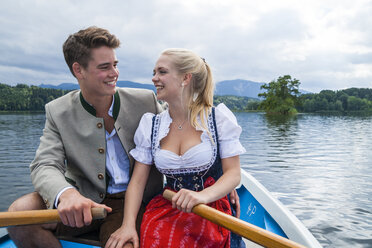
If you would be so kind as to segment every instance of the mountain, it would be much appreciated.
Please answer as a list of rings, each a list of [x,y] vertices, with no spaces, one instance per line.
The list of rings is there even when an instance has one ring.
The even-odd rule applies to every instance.
[[[39,87],[44,88],[60,89],[65,90],[73,90],[78,89],[80,88],[78,84],[72,83],[63,83],[58,85],[44,84],[40,84]]]
[[[216,83],[215,95],[227,95],[244,96],[249,97],[258,98],[258,94],[260,91],[260,86],[264,83],[259,83],[251,81],[238,79],[236,80],[227,80]],[[150,84],[145,84],[129,81],[118,81],[117,84],[118,87],[141,88],[150,89],[156,92],[154,85]],[[72,90],[79,89],[79,85],[75,83],[63,83],[58,85],[42,84],[38,87],[47,88],[59,89],[68,90]]]
[[[243,96],[255,98],[258,98],[258,94],[262,92],[260,88],[263,83],[262,83],[255,82],[247,80],[237,79],[235,80],[227,80],[218,82],[216,85],[215,95],[228,95]]]
[[[137,88],[143,88],[147,89],[152,90],[155,92],[156,92],[156,89],[154,85],[152,84],[146,84],[138,83],[130,81],[118,81],[117,84],[118,87],[122,87]]]
[[[150,84],[143,84],[130,81],[118,81],[117,83],[117,87],[121,87],[138,88],[143,88],[153,90],[155,93],[155,89],[154,85]],[[73,90],[78,89],[80,88],[78,84],[74,83],[63,83],[58,85],[42,84],[38,87],[45,88],[59,89],[68,90]]]

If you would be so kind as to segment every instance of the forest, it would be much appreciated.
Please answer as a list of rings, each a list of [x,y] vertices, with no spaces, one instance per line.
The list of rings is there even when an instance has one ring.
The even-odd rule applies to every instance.
[[[298,112],[314,113],[317,112],[372,112],[372,88],[351,88],[336,91],[328,90],[323,90],[318,93],[309,93],[299,95],[295,106]],[[29,86],[25,84],[19,84],[15,86],[11,86],[6,84],[0,84],[0,111],[43,111],[45,104],[69,92],[69,90],[42,88],[35,86]],[[260,111],[259,106],[262,101],[258,98],[253,98],[238,96],[214,96],[214,104],[216,107],[219,103],[223,103],[233,111]]]
[[[25,84],[19,84],[15,86],[11,86],[4,84],[0,84],[0,111],[43,111],[45,104],[67,93],[68,91],[56,89],[52,89],[42,88],[35,86],[29,86]]]
[[[297,108],[299,112],[353,112],[357,111],[359,112],[372,111],[372,88],[349,88],[342,90],[335,91],[329,90],[323,90],[317,94],[304,94],[299,97],[299,104]]]

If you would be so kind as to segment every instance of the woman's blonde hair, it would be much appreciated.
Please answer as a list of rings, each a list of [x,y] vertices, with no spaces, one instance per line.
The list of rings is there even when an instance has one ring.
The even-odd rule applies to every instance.
[[[192,75],[191,80],[189,99],[186,99],[189,107],[189,116],[191,125],[195,128],[200,126],[197,120],[197,116],[200,116],[201,124],[201,128],[208,129],[205,119],[209,114],[213,105],[213,96],[214,88],[210,66],[205,61],[205,60],[190,50],[177,48],[171,48],[162,52],[162,55],[168,56],[178,72],[181,74],[186,74],[190,73]]]

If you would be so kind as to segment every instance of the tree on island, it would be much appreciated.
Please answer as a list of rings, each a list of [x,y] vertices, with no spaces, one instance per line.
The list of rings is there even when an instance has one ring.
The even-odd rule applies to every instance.
[[[295,107],[298,103],[300,81],[296,79],[292,79],[290,75],[284,75],[276,80],[272,81],[268,84],[261,85],[261,89],[267,90],[263,93],[258,94],[259,97],[263,97],[265,99],[259,104],[259,109],[263,110],[269,114],[281,114],[285,115],[298,113]]]

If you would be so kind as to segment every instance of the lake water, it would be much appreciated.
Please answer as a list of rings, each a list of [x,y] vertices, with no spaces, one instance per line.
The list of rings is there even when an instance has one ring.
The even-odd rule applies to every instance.
[[[288,118],[268,117],[260,113],[236,113],[237,119],[243,129],[241,141],[248,152],[241,156],[242,167],[262,183],[265,187],[297,216],[314,235],[324,247],[372,247],[372,116],[344,116],[301,114]],[[32,160],[39,141],[45,119],[44,114],[0,114],[0,211],[5,211],[10,203],[18,197],[33,190],[30,180],[28,165]]]

